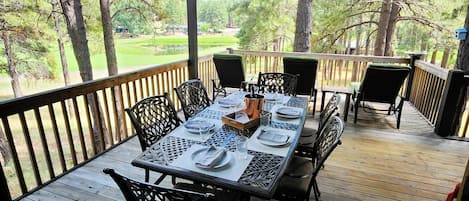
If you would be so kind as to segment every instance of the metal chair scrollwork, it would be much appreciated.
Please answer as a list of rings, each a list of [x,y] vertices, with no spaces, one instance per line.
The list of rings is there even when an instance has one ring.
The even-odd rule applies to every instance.
[[[125,109],[130,118],[132,124],[136,131],[142,150],[144,151],[163,137],[172,131],[180,125],[182,121],[177,117],[177,113],[167,93],[163,95],[148,97],[136,103],[133,107]],[[145,181],[148,182],[149,178],[149,170],[146,170],[145,175]]]
[[[291,96],[296,94],[296,89],[298,80],[298,76],[286,73],[259,73],[257,86],[259,87],[259,92],[270,93],[280,93]]]
[[[117,184],[121,190],[124,196],[127,201],[152,201],[157,200],[180,201],[213,201],[217,200],[214,194],[210,193],[202,193],[185,190],[168,188],[161,186],[148,183],[145,183],[130,179],[118,173],[112,169],[104,169],[103,172],[110,175]]]
[[[173,89],[175,90],[182,107],[186,121],[191,117],[204,109],[209,106],[210,106],[211,102],[208,97],[207,92],[202,82],[198,78],[193,80],[189,80],[184,82],[179,86]]]
[[[275,199],[284,200],[309,200],[309,196],[312,190],[313,190],[316,200],[319,200],[320,193],[316,179],[318,174],[325,162],[336,147],[341,144],[340,138],[344,129],[343,121],[339,117],[335,116],[327,122],[323,131],[319,135],[318,140],[315,144],[315,156],[312,160],[307,158],[295,156],[280,181],[279,187],[278,187],[274,197]]]

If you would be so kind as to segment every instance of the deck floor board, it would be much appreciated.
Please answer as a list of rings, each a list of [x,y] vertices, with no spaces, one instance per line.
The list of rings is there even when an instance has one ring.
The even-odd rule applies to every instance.
[[[453,190],[455,184],[461,181],[469,154],[469,144],[465,142],[443,139],[433,133],[433,129],[427,122],[411,105],[406,103],[402,117],[401,129],[396,129],[396,121],[394,117],[380,114],[367,113],[360,109],[357,125],[353,123],[353,112],[349,113],[348,121],[342,139],[342,144],[334,152],[327,161],[324,169],[320,171],[318,182],[322,195],[321,200],[384,200],[444,200],[449,192]],[[143,180],[144,173],[143,169],[134,167],[129,162],[141,152],[137,138],[133,138],[87,164],[73,171],[47,186],[24,198],[23,200],[55,200],[59,201],[78,200],[123,200],[123,196],[111,178],[102,172],[102,168],[113,168],[130,177]],[[316,128],[317,124],[317,114],[315,119],[308,119],[306,127]],[[169,176],[161,185],[171,186]],[[160,174],[152,172],[151,179],[155,180]],[[313,195],[310,200],[315,200]]]

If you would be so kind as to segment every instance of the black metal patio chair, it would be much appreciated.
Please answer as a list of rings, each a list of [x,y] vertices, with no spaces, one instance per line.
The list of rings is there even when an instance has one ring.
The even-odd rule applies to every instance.
[[[141,147],[142,151],[144,151],[163,137],[172,131],[180,125],[182,121],[177,117],[177,113],[167,93],[164,93],[164,95],[148,97],[138,102],[130,108],[125,109],[130,118],[132,124],[136,131]],[[148,182],[149,178],[149,170],[145,168],[145,181]],[[157,181],[161,181],[165,175],[162,175]]]
[[[259,87],[259,92],[270,93],[281,93],[287,95],[292,96],[296,95],[296,89],[298,81],[298,76],[296,75],[291,74],[287,73],[264,73],[260,72],[258,78],[257,87]]]
[[[207,94],[206,88],[204,87],[202,82],[198,79],[189,80],[184,82],[180,85],[174,89],[181,104],[186,121],[191,117],[204,109],[209,106],[210,106],[211,102]]]
[[[410,67],[390,64],[370,64],[366,71],[364,78],[360,85],[359,89],[354,89],[353,96],[352,95],[353,103],[352,111],[354,108],[354,123],[357,123],[358,108],[362,106],[366,112],[368,109],[376,111],[387,111],[387,116],[392,113],[396,115],[398,130],[400,127],[400,120],[405,97],[400,96],[400,101],[396,104],[397,98],[400,90],[406,78],[410,71]],[[365,105],[364,102],[373,102],[389,104],[388,109],[382,109],[372,108]]]
[[[298,75],[298,83],[296,89],[296,95],[309,95],[309,101],[313,103],[313,109],[312,114],[314,117],[315,113],[317,94],[317,89],[315,89],[315,84],[318,64],[318,60],[313,58],[299,57],[284,57],[283,60],[284,68],[284,72],[289,74]]]
[[[126,177],[118,173],[112,169],[104,169],[103,172],[110,175],[115,182],[119,187],[124,196],[127,201],[153,201],[157,200],[180,201],[217,201],[216,196],[212,193],[209,192],[203,193],[185,190],[165,187],[148,183],[140,182]]]
[[[230,54],[213,54],[213,60],[215,64],[216,69],[219,80],[212,79],[212,85],[213,89],[212,100],[214,100],[219,94],[223,94],[225,97],[227,93],[225,88],[238,88],[240,89],[245,88],[246,83],[245,82],[244,70],[242,61],[242,57],[240,55]]]
[[[316,178],[323,165],[335,148],[341,143],[340,138],[343,132],[344,124],[342,120],[339,117],[335,116],[327,122],[324,130],[319,135],[318,140],[315,144],[315,156],[312,160],[307,158],[295,156],[290,163],[287,169],[281,179],[278,187],[273,198],[280,200],[308,200],[312,189],[316,200],[319,200],[320,194]]]
[[[329,120],[334,116],[338,116],[338,106],[340,102],[340,94],[334,94],[329,100],[326,105],[324,109],[320,114],[318,126],[317,130],[305,129],[304,130],[301,135],[297,146],[295,151],[295,155],[304,157],[313,158],[315,154],[314,151],[314,144],[319,136],[319,133],[323,132],[324,127]]]

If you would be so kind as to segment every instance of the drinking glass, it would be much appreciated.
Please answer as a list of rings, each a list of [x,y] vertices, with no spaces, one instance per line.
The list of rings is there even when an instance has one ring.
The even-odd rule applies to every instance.
[[[270,125],[272,114],[270,112],[264,111],[261,113],[260,120],[260,124],[263,126],[269,127]]]
[[[201,140],[204,141],[206,140],[209,133],[210,133],[210,129],[204,128],[200,128],[198,129],[199,131],[199,135]]]
[[[247,138],[243,136],[238,136],[238,138],[236,142],[236,147],[237,151],[241,157],[241,158],[246,159],[248,158],[247,140]]]

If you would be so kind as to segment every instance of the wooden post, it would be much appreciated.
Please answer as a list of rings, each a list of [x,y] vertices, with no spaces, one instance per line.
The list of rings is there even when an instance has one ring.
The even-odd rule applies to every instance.
[[[405,100],[408,100],[410,96],[413,80],[415,69],[415,64],[416,60],[418,60],[422,58],[422,56],[426,55],[426,53],[420,52],[409,52],[411,53],[407,53],[410,57],[410,62],[409,64],[411,68],[407,82],[405,97]]]
[[[10,201],[12,200],[8,186],[8,185],[3,169],[3,167],[0,161],[0,198],[2,198],[6,200],[6,201]]]
[[[189,63],[188,65],[189,79],[193,79],[198,78],[198,60],[197,39],[197,12],[196,7],[197,9],[197,4],[196,0],[187,0],[187,10],[188,32],[188,36],[189,58]]]
[[[447,77],[445,86],[442,98],[434,131],[440,136],[444,137],[456,134],[456,129],[459,123],[459,118],[463,108],[464,98],[464,94],[466,91],[466,83],[464,76],[464,72],[460,70],[450,70]]]

